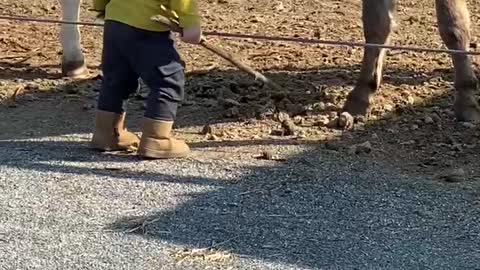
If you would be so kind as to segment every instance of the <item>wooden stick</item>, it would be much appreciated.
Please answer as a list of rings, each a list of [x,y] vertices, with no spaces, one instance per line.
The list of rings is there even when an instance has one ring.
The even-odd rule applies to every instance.
[[[238,60],[231,54],[210,43],[203,37],[202,37],[199,44],[206,49],[221,57],[229,62],[241,70],[253,76],[257,79],[270,86],[274,89],[281,91],[281,87],[277,84],[273,82],[262,74],[249,66],[243,63]],[[162,24],[174,32],[181,33],[183,32],[183,30],[178,23],[172,20],[161,15],[156,15],[151,18],[154,21]]]

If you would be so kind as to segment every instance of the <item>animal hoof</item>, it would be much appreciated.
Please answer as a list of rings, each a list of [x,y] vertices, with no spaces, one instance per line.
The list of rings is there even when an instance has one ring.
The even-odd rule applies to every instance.
[[[62,76],[66,77],[75,78],[75,79],[79,78],[83,78],[87,77],[89,73],[87,67],[85,63],[85,61],[72,61],[68,62],[63,62],[62,65]]]
[[[480,123],[480,107],[475,99],[475,97],[472,93],[471,95],[457,95],[454,106],[455,115],[458,121],[465,122],[469,122]]]
[[[347,97],[346,101],[342,109],[342,112],[347,112],[352,116],[366,116],[369,105],[369,101],[367,96],[367,99],[355,95],[355,91],[352,91]]]

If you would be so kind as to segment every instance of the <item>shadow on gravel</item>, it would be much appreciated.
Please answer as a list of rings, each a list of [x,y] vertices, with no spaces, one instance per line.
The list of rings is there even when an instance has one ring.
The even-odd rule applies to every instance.
[[[210,192],[180,195],[189,199],[171,211],[155,213],[155,209],[151,209],[152,214],[145,216],[127,216],[112,224],[105,224],[107,230],[138,235],[147,239],[165,241],[190,248],[202,248],[227,251],[240,257],[311,269],[382,268],[408,269],[412,268],[433,269],[476,269],[480,256],[477,248],[480,244],[480,182],[446,183],[408,174],[386,160],[373,160],[366,155],[350,156],[341,151],[331,151],[315,145],[304,152],[272,165],[243,168],[241,176],[229,180],[203,177],[186,177],[143,171],[134,167],[138,158],[131,156],[105,155],[85,148],[84,144],[67,141],[56,141],[0,142],[0,150],[8,148],[10,155],[1,157],[0,164],[45,173],[56,173],[80,175],[95,175],[107,181],[126,180],[184,184],[187,190],[189,185],[200,185],[209,186]],[[213,163],[210,169],[222,171],[223,167],[215,167]],[[186,160],[182,163],[195,163],[195,160]],[[79,162],[85,162],[85,166],[78,166]]]
[[[361,158],[350,158],[338,153],[317,149],[313,149],[292,158],[278,166],[254,168],[249,170],[233,184],[216,185],[214,191],[191,195],[189,201],[171,211],[160,212],[145,216],[127,216],[106,228],[120,232],[139,235],[148,239],[166,241],[192,249],[223,250],[238,256],[310,269],[357,269],[361,268],[404,269],[473,269],[478,268],[480,237],[480,193],[478,184],[473,186],[448,184],[406,175],[391,165],[376,164]],[[192,182],[203,182],[209,179],[191,178]],[[193,253],[185,260],[198,258]],[[179,182],[186,181],[180,177]]]
[[[438,161],[455,160],[449,167],[477,160],[478,144],[470,148],[463,147],[476,138],[476,131],[457,123],[446,113],[437,124],[409,130],[413,122],[420,126],[424,113],[449,107],[451,103],[448,97],[440,97],[425,104],[397,108],[406,114],[395,120],[387,119],[377,121],[366,127],[366,131],[346,132],[336,147],[331,148],[320,142],[304,152],[274,166],[246,168],[244,174],[233,181],[201,177],[181,177],[158,173],[142,172],[131,168],[137,159],[132,156],[102,155],[86,148],[89,137],[85,136],[83,142],[69,141],[68,136],[62,141],[23,141],[19,140],[73,134],[89,134],[92,122],[93,111],[84,111],[85,98],[59,100],[51,94],[39,95],[38,99],[51,97],[50,101],[26,103],[17,108],[1,110],[3,120],[0,126],[0,152],[8,148],[11,155],[1,157],[0,164],[28,170],[102,176],[106,178],[213,186],[214,191],[196,194],[183,204],[172,210],[139,217],[128,216],[105,226],[118,232],[138,234],[149,239],[165,241],[194,248],[209,248],[227,250],[236,255],[277,263],[317,269],[373,268],[472,269],[478,268],[480,239],[480,182],[467,181],[459,184],[436,181],[403,170],[402,165],[438,155]],[[240,142],[223,142],[193,143],[191,147],[201,150],[206,147],[272,144],[276,142],[244,141]],[[348,146],[370,140],[373,148],[370,154],[354,154],[348,151]],[[205,124],[200,109],[194,117],[179,122],[181,126]],[[462,152],[441,144],[453,139],[462,145]],[[98,166],[73,167],[70,162],[94,163]],[[203,79],[229,76],[221,73],[214,73]],[[433,170],[438,170],[440,164],[421,164]],[[132,117],[132,124],[141,114],[137,108]],[[471,175],[479,171],[469,164],[468,171]],[[102,162],[116,163],[118,167],[105,167]],[[144,231],[132,230],[138,227],[140,219]],[[294,80],[299,77],[288,77],[283,80]],[[412,159],[405,153],[412,152]],[[324,74],[320,76],[342,76]],[[203,78],[194,77],[195,82]]]

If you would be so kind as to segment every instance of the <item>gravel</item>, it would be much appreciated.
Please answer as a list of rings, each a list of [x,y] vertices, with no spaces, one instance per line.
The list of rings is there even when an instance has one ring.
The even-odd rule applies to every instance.
[[[403,175],[393,167],[358,158],[347,158],[339,152],[297,146],[270,147],[284,153],[297,152],[285,162],[269,161],[246,157],[236,158],[234,152],[251,153],[265,149],[251,146],[195,149],[193,159],[172,161],[141,161],[132,156],[102,154],[85,148],[88,136],[84,134],[72,134],[62,136],[0,141],[0,204],[0,258],[2,269],[284,269],[400,269],[479,269],[480,253],[480,202],[478,183],[458,185]],[[202,248],[228,251],[230,260],[218,262],[203,253]],[[212,160],[200,158],[216,151],[230,151],[233,158]],[[180,262],[175,261],[179,254],[185,254]]]

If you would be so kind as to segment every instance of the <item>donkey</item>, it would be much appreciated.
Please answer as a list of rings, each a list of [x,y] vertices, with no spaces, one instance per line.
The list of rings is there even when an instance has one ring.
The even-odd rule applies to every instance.
[[[383,64],[385,56],[385,50],[380,48],[369,48],[364,49],[361,71],[354,88],[348,95],[344,106],[342,110],[351,114],[365,116],[369,107],[371,96],[379,89],[382,79]],[[442,40],[449,49],[462,50],[467,50],[470,40],[470,17],[468,8],[465,0],[435,0],[435,6],[439,32]],[[475,96],[478,85],[478,80],[474,72],[470,57],[465,54],[451,54],[455,76],[454,80],[455,96],[453,107],[457,121],[480,122],[480,109]],[[395,25],[394,19],[396,0],[362,0],[362,16],[364,36],[366,43],[389,44],[389,36]]]
[[[63,76],[76,78],[85,76],[88,72],[85,61],[85,57],[82,51],[81,42],[81,37],[78,25],[66,24],[62,24],[60,31],[60,41],[63,53],[61,63],[62,74]],[[82,0],[59,0],[62,12],[62,20],[71,21],[78,21],[80,14],[80,7]]]

